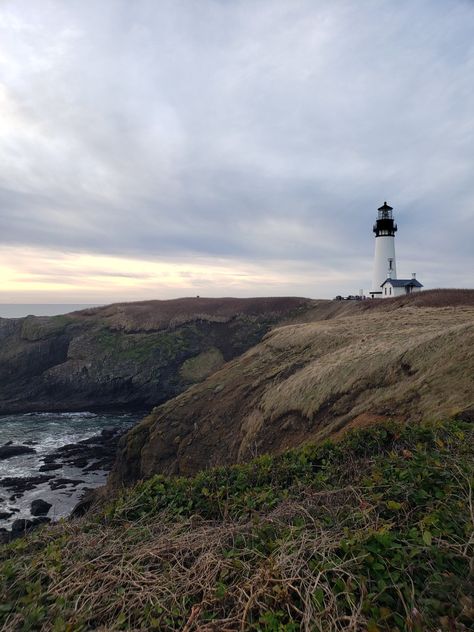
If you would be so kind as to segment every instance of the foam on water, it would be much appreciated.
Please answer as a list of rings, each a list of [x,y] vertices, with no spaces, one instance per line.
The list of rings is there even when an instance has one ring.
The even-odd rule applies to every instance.
[[[100,471],[86,472],[80,469],[68,466],[54,472],[40,472],[39,468],[43,463],[42,457],[65,445],[79,442],[101,432],[106,427],[128,429],[143,416],[127,413],[116,413],[98,414],[85,411],[68,413],[32,413],[0,416],[0,446],[10,441],[16,445],[20,444],[32,446],[37,453],[17,456],[0,461],[0,499],[0,511],[6,511],[13,507],[19,508],[20,512],[6,520],[0,520],[0,527],[9,526],[14,519],[21,517],[29,517],[29,510],[32,499],[41,498],[53,503],[53,507],[49,515],[52,519],[67,515],[71,511],[86,487],[97,487],[105,482],[107,472]],[[10,501],[12,492],[1,485],[1,479],[8,477],[25,477],[37,476],[43,474],[53,474],[57,477],[79,479],[84,482],[74,487],[69,485],[66,489],[53,491],[46,482],[38,486],[34,490],[28,491],[20,498]]]

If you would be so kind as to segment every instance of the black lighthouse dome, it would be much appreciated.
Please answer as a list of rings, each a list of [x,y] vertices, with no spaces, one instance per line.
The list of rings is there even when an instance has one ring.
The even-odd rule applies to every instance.
[[[373,231],[376,237],[381,236],[394,236],[397,230],[397,226],[394,221],[392,213],[393,209],[392,207],[388,205],[386,200],[383,205],[378,208],[378,216],[376,222],[373,227]]]

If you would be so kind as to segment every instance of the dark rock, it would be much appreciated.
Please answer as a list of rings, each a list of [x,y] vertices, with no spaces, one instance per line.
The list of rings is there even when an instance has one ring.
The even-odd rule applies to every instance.
[[[39,517],[32,520],[26,519],[18,519],[13,522],[11,530],[11,539],[16,538],[26,534],[35,528],[43,524],[49,523],[51,520],[46,517]]]
[[[23,445],[5,445],[0,447],[0,460],[4,460],[16,456],[26,454],[31,454],[36,453],[36,449]]]
[[[59,447],[56,451],[56,453],[65,453],[79,449],[78,448],[79,443],[76,443],[72,444],[66,444],[60,448]]]
[[[474,408],[468,408],[463,411],[457,415],[457,418],[462,421],[468,423],[474,423]]]
[[[71,517],[78,517],[82,516],[87,513],[92,506],[97,502],[97,493],[95,489],[86,488],[82,496],[71,512]]]
[[[102,428],[101,435],[103,438],[107,439],[111,438],[120,432],[120,428],[111,427],[107,427],[103,429]]]
[[[6,477],[0,480],[0,485],[12,491],[14,491],[17,496],[22,494],[26,491],[33,489],[38,485],[48,481],[54,476],[50,475],[38,475],[40,476],[24,477]]]
[[[70,462],[70,464],[79,469],[86,467],[88,463],[88,459],[86,458],[79,458]]]
[[[33,521],[26,519],[18,519],[13,522],[11,529],[12,536],[16,536],[21,534],[25,532],[33,526]]]
[[[110,469],[111,464],[109,459],[101,459],[103,460],[93,462],[93,463],[83,469],[83,472],[90,472],[106,470],[106,471]]]
[[[84,482],[84,480],[63,478],[59,478],[49,482],[49,485],[52,490],[63,489],[69,485],[76,486]]]
[[[9,542],[11,538],[11,534],[8,530],[4,528],[0,528],[0,544],[5,544]]]
[[[119,441],[123,433],[120,428],[110,427],[102,429],[101,433],[88,438],[81,441],[76,444],[68,444],[59,448],[52,454],[48,455],[43,458],[44,465],[39,469],[42,471],[49,471],[55,469],[59,469],[59,463],[81,469],[86,472],[97,471],[106,471],[110,470],[114,461]]]
[[[13,515],[13,511],[0,511],[0,520],[4,520],[7,519]]]
[[[49,463],[53,463],[56,459],[57,458],[55,454],[48,454],[50,455],[45,455],[42,459],[43,463],[47,464]]]
[[[47,463],[39,467],[39,471],[43,472],[44,471],[53,471],[57,470],[62,469],[63,466],[60,464],[51,463]]]
[[[52,506],[52,504],[47,502],[42,499],[34,499],[31,504],[31,514],[34,516],[42,516],[47,514]]]

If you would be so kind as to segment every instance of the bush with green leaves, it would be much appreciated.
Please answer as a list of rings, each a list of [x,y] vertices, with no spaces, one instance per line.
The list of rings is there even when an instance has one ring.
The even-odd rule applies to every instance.
[[[181,630],[328,631],[337,630],[382,631],[469,630],[474,618],[472,571],[473,549],[473,426],[451,419],[443,423],[408,424],[386,423],[349,433],[340,441],[295,449],[276,456],[265,455],[249,463],[205,471],[192,478],[156,476],[125,491],[106,507],[84,518],[46,527],[3,548],[0,555],[2,600],[0,618],[5,630]]]

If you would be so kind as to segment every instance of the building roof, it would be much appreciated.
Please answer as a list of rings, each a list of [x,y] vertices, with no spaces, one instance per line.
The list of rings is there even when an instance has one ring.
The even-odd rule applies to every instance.
[[[381,285],[382,288],[385,284],[390,283],[394,287],[405,287],[409,286],[418,287],[424,287],[417,279],[397,279],[387,278]]]
[[[382,211],[383,210],[393,210],[393,207],[389,206],[385,200],[384,205],[380,207],[376,210]]]

